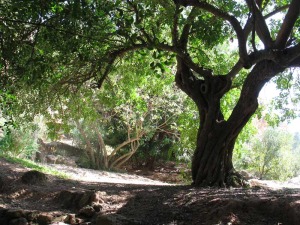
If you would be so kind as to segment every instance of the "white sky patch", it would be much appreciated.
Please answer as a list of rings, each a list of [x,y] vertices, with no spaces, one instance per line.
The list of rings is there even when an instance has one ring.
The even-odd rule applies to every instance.
[[[276,88],[276,84],[273,82],[271,81],[267,83],[261,91],[259,95],[259,104],[263,104],[267,106],[267,105],[271,103],[272,100],[279,96],[280,92],[281,91]],[[286,127],[288,131],[294,133],[299,132],[300,134],[300,117],[296,118],[296,119],[284,122],[280,125]],[[291,105],[291,107],[298,108],[300,107],[296,105],[296,106]],[[293,91],[291,91],[291,96],[293,93]],[[299,73],[298,71],[296,75]]]

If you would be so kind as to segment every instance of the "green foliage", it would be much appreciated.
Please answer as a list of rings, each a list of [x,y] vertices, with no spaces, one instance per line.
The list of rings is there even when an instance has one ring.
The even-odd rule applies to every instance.
[[[136,135],[138,129],[143,132],[140,142],[141,158],[148,157],[190,158],[191,152],[195,147],[199,118],[196,107],[181,95],[176,87],[172,86],[175,67],[176,55],[192,61],[198,71],[211,70],[213,74],[227,74],[234,66],[238,60],[239,55],[233,42],[235,32],[229,22],[235,16],[237,21],[245,21],[252,16],[245,2],[229,0],[225,1],[206,1],[207,6],[220,9],[217,16],[205,10],[188,7],[176,6],[172,0],[161,1],[157,0],[131,1],[110,0],[104,1],[69,1],[57,0],[41,1],[37,0],[27,1],[1,1],[0,12],[1,16],[0,23],[1,54],[0,71],[0,108],[8,122],[15,124],[19,122],[30,121],[37,115],[44,115],[49,129],[48,137],[55,139],[62,133],[69,133],[75,126],[73,121],[83,121],[88,137],[94,141],[97,137],[92,132],[91,124],[96,124],[108,145],[115,147],[131,135]],[[221,109],[226,121],[240,98],[240,92],[249,71],[239,70],[237,65],[238,72],[227,80],[234,80],[231,89],[221,100]],[[299,97],[289,98],[289,92],[292,86],[299,86],[297,79],[292,79],[292,74],[285,73],[276,80],[278,87],[283,90],[280,96],[281,101],[277,101],[277,107],[284,110],[284,118],[294,118],[296,114],[288,105],[298,103]],[[7,134],[2,141],[2,148],[16,155],[23,155],[34,151],[30,142],[16,141],[25,132],[21,129]],[[263,1],[264,15],[291,1]],[[236,145],[241,158],[241,142],[246,140],[254,133],[250,126],[245,128]],[[269,23],[271,35],[275,38],[281,24],[275,19]],[[299,18],[291,35],[294,38],[290,46],[296,45],[299,38]],[[280,117],[269,114],[266,118],[274,124],[279,122]],[[179,38],[180,34],[188,30],[187,37]],[[186,50],[183,45],[188,37]],[[24,134],[24,140],[31,139]],[[101,91],[94,89],[103,86]],[[94,147],[98,142],[92,141]],[[255,52],[250,46],[248,50]],[[202,77],[198,74],[197,81]]]
[[[257,117],[252,117],[249,122],[243,129],[239,135],[236,141],[233,154],[233,162],[238,169],[244,168],[243,167],[243,158],[247,152],[248,148],[246,151],[245,147],[253,138],[254,137],[257,135],[258,129],[254,123],[254,121],[256,118]]]
[[[41,165],[34,162],[30,160],[26,159],[18,158],[5,155],[2,155],[0,152],[0,157],[4,157],[8,162],[19,164],[27,168],[33,169],[44,173],[49,174],[60,177],[65,179],[70,178],[66,174],[51,168],[44,165]]]
[[[134,63],[129,60],[123,63],[109,81],[105,83],[101,91],[84,91],[80,92],[80,98],[71,98],[65,108],[64,113],[68,119],[72,118],[76,119],[84,118],[85,130],[93,146],[97,145],[97,136],[90,124],[96,123],[99,130],[104,140],[105,144],[115,148],[120,144],[128,139],[128,134],[134,139],[137,131],[144,133],[139,139],[139,149],[135,156],[135,160],[142,164],[146,161],[151,161],[155,158],[165,159],[176,158],[179,154],[174,142],[178,141],[180,134],[177,132],[178,122],[183,123],[184,119],[182,113],[189,107],[182,104],[185,99],[182,94],[174,94],[179,90],[171,85],[173,78],[167,71],[154,71],[162,76],[153,76],[153,71],[148,65],[144,55],[137,54],[132,55],[138,63]],[[130,150],[128,146],[124,146],[123,150],[116,155],[125,154]],[[77,135],[78,144],[83,146],[85,141]],[[145,60],[137,60],[142,56]],[[189,126],[187,124],[181,126]]]
[[[183,104],[183,108],[187,110],[183,110],[178,119],[178,128],[177,128],[180,133],[180,141],[175,144],[177,145],[173,146],[173,147],[178,159],[186,162],[190,161],[193,152],[196,147],[197,131],[198,133],[199,123],[199,115],[197,109],[195,105],[190,99],[186,99]]]
[[[38,150],[38,146],[34,137],[33,132],[23,127],[16,129],[9,129],[11,130],[6,129],[4,133],[4,137],[1,138],[0,143],[0,153],[14,157],[28,158],[32,158],[37,151]]]
[[[254,138],[247,142],[243,144],[242,148],[236,160],[236,166],[240,169],[244,169],[249,171],[261,179],[266,179],[285,180],[294,176],[298,175],[299,171],[298,161],[300,157],[293,151],[293,136],[289,133],[278,128],[267,128],[267,129],[258,133]]]

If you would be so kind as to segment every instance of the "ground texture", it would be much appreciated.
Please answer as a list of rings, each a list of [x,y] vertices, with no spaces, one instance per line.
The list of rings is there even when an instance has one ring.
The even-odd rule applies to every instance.
[[[255,188],[243,189],[236,188],[232,189],[197,188],[186,185],[172,185],[159,181],[154,181],[144,177],[122,173],[97,172],[83,169],[76,169],[58,165],[54,166],[61,171],[68,171],[70,179],[62,179],[48,175],[40,178],[35,173],[33,178],[27,175],[24,183],[24,176],[29,170],[19,165],[10,163],[0,158],[0,225],[20,225],[35,224],[42,225],[50,224],[57,225],[70,224],[93,225],[107,225],[124,224],[133,225],[137,224],[148,225],[176,224],[219,225],[224,224],[261,225],[265,224],[276,225],[282,224],[287,225],[300,225],[300,191],[296,185],[289,188],[280,185],[273,189],[267,184]],[[157,177],[171,177],[171,171],[165,170]],[[153,173],[148,176],[155,177]]]

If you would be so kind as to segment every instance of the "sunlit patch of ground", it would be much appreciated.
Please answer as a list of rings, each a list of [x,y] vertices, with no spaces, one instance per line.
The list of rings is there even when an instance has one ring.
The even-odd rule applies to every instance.
[[[264,180],[252,179],[249,181],[251,186],[259,186],[264,188],[268,188],[272,190],[290,189],[299,189],[300,191],[300,176],[293,178],[285,182],[276,181],[272,180]]]
[[[64,165],[54,164],[50,164],[52,165],[46,165],[52,168],[56,169],[67,174],[70,178],[75,180],[82,181],[94,182],[107,183],[130,184],[156,185],[172,185],[167,183],[149,179],[141,176],[128,174],[124,173],[118,173],[105,171],[101,171],[89,169],[81,168],[76,168]]]

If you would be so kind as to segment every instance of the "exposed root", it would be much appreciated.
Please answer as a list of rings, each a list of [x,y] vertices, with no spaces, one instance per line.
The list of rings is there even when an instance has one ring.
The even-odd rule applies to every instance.
[[[226,187],[240,187],[249,188],[250,186],[246,178],[241,175],[241,174],[236,171],[233,171],[229,173],[226,179]]]

